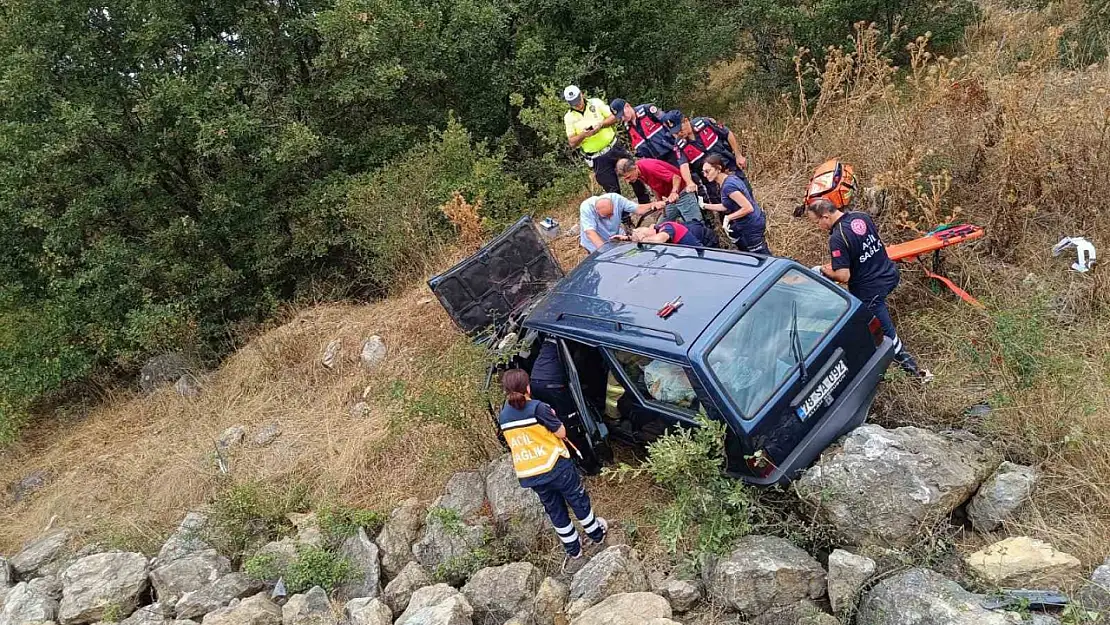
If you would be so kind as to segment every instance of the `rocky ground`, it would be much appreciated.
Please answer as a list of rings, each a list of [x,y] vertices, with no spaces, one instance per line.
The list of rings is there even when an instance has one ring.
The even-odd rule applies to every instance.
[[[0,625],[79,625],[114,622],[133,625],[650,625],[719,623],[915,625],[1092,622],[1110,608],[1110,559],[1083,584],[1080,561],[1041,541],[1011,536],[965,557],[960,582],[912,561],[908,550],[925,533],[957,512],[979,530],[989,531],[1012,516],[1035,489],[1037,475],[1030,469],[1002,461],[989,445],[965,433],[864,425],[846,437],[796,483],[797,495],[843,539],[843,546],[827,554],[811,554],[777,535],[750,535],[740,540],[729,554],[704,563],[699,574],[649,569],[632,546],[613,543],[592,548],[589,561],[573,575],[543,571],[534,555],[549,549],[547,520],[535,495],[518,487],[507,455],[478,471],[454,474],[439,497],[428,504],[412,499],[400,503],[373,539],[361,527],[340,544],[339,553],[352,565],[348,575],[329,591],[317,586],[289,597],[284,581],[233,569],[231,556],[218,552],[208,517],[201,511],[189,513],[154,557],[84,545],[74,551],[74,534],[64,529],[50,531],[0,563]],[[289,561],[324,540],[315,514],[292,517],[293,533],[256,549],[271,562]],[[995,589],[1012,588],[1070,589],[1073,607],[1044,612],[1034,600],[1009,601]],[[497,545],[504,564],[477,568]]]

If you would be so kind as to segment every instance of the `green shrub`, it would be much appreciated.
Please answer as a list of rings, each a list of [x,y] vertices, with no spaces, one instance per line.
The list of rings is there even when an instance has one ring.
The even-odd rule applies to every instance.
[[[288,594],[302,593],[317,585],[329,591],[352,579],[355,573],[353,566],[349,560],[330,549],[315,547],[300,546],[297,550],[297,557],[285,566],[273,553],[262,553],[254,555],[244,563],[243,568],[246,574],[254,579],[271,582],[283,577]]]
[[[350,561],[327,549],[309,547],[299,549],[297,558],[284,573],[287,589],[291,593],[302,593],[315,586],[319,586],[329,591],[350,580],[355,573]]]
[[[640,468],[623,464],[605,473],[618,479],[645,474],[671,494],[672,500],[658,511],[657,522],[660,538],[669,551],[696,568],[707,555],[727,553],[735,541],[752,531],[755,494],[740,481],[726,477],[722,472],[724,465],[724,424],[701,417],[699,421],[701,427],[672,429],[649,446],[647,459]]]
[[[441,526],[448,534],[456,536],[461,536],[463,531],[463,524],[461,515],[457,509],[446,507],[434,507],[429,512],[429,518],[438,521]]]
[[[365,529],[368,535],[373,536],[382,528],[388,516],[378,511],[351,507],[338,504],[332,504],[319,507],[317,513],[320,529],[329,540],[337,542],[357,533],[360,527]]]
[[[1083,17],[1080,23],[1066,31],[1061,41],[1065,58],[1073,68],[1082,68],[1105,59],[1110,52],[1110,30],[1107,26],[1110,22],[1110,0],[1085,0]]]
[[[1042,298],[1036,298],[1023,305],[991,309],[991,336],[996,345],[1003,364],[1015,377],[1020,386],[1029,386],[1045,364],[1046,358],[1047,333],[1046,326],[1049,322],[1045,314],[1045,304]]]
[[[233,484],[223,489],[214,499],[211,506],[209,540],[224,553],[234,557],[244,552],[251,545],[274,539],[293,528],[288,518],[289,513],[306,510],[308,501],[306,489],[301,485],[280,485],[256,482],[240,484]]]
[[[243,570],[251,578],[262,581],[272,581],[276,580],[283,575],[284,571],[283,567],[279,564],[277,556],[272,553],[258,553],[247,559],[243,564]]]

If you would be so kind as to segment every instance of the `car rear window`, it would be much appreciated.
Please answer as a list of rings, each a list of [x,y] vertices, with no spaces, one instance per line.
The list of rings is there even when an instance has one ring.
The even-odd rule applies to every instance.
[[[797,269],[790,269],[761,296],[709,352],[708,359],[710,368],[743,418],[751,419],[772,394],[790,375],[796,366],[791,337],[793,310],[797,310],[797,326],[803,357],[808,357],[825,335],[849,309],[848,301],[827,284]]]

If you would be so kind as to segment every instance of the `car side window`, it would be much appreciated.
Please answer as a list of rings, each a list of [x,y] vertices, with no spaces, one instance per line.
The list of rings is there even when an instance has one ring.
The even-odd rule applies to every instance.
[[[666,361],[653,359],[647,356],[610,348],[611,353],[620,365],[626,376],[646,400],[664,404],[692,414],[705,412],[685,369],[680,365]]]

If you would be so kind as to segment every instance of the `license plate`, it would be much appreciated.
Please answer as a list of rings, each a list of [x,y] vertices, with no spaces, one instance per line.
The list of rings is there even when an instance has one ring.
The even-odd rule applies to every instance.
[[[795,410],[800,420],[805,421],[823,406],[831,405],[833,401],[833,393],[847,377],[848,369],[844,361],[840,359],[836,363],[806,399]]]

